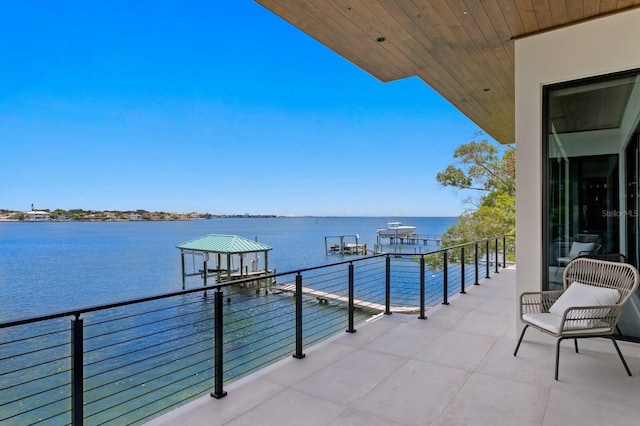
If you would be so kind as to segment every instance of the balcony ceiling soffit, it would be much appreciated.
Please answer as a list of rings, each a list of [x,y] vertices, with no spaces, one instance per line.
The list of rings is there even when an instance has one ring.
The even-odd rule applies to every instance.
[[[424,81],[496,140],[502,143],[513,143],[515,138],[515,92],[514,39],[596,18],[640,6],[640,0],[568,0],[564,1],[516,0],[311,0],[256,0],[256,1],[350,61],[384,82],[415,76]]]

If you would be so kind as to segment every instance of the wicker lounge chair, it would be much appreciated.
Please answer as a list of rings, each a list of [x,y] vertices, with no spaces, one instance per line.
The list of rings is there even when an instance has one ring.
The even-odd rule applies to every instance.
[[[578,352],[577,338],[605,337],[610,338],[629,376],[631,372],[617,344],[613,334],[625,303],[638,288],[639,276],[637,269],[629,264],[586,258],[577,258],[568,264],[563,274],[563,290],[553,291],[527,292],[522,294],[520,300],[520,319],[525,324],[513,355],[516,356],[525,333],[529,326],[556,337],[555,380],[558,380],[559,350],[561,341],[565,339],[574,339],[575,350]]]
[[[563,246],[565,250],[561,250],[561,255],[557,258],[558,266],[565,266],[572,260],[578,257],[591,254],[595,255],[599,252],[601,245],[599,236],[595,234],[576,234],[571,239],[570,244]]]

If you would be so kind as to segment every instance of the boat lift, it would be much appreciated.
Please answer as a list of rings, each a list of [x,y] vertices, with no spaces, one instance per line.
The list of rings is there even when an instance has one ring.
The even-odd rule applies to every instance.
[[[325,236],[325,252],[328,254],[338,254],[342,255],[349,254],[367,254],[367,249],[366,244],[359,244],[359,234],[354,234],[352,235]],[[349,240],[355,242],[348,242]]]
[[[182,277],[182,288],[185,289],[186,277],[199,276],[203,279],[203,284],[206,288],[208,278],[215,278],[216,283],[225,282],[269,275],[275,272],[268,269],[268,253],[272,248],[264,244],[234,235],[209,234],[180,244],[176,246],[181,251]],[[193,258],[193,272],[185,272],[185,257],[190,253]],[[202,257],[202,267],[196,270],[195,263],[195,256]],[[249,254],[254,254],[255,258],[250,261],[251,269],[245,263],[245,257]],[[259,253],[263,254],[263,263],[261,266]],[[240,267],[235,267],[237,260]],[[273,283],[265,282],[265,286]],[[258,291],[260,286],[260,281],[258,281]]]

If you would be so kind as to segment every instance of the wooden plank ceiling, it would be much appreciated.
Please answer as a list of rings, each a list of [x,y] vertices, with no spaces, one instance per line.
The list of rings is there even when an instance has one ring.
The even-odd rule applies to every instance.
[[[500,143],[513,143],[515,138],[514,107],[514,39],[622,11],[640,6],[640,0],[255,0],[259,3],[350,61],[384,82],[415,76],[419,77]]]

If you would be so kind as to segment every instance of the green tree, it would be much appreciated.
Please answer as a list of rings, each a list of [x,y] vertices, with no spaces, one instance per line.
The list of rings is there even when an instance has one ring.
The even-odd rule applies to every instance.
[[[500,149],[483,139],[479,142],[472,141],[457,148],[454,153],[455,164],[448,165],[445,170],[437,174],[436,178],[440,184],[446,187],[452,187],[459,191],[465,191],[466,195],[465,201],[471,208],[460,216],[455,224],[446,231],[442,238],[444,247],[503,234],[515,234],[515,149],[511,146]]]
[[[85,217],[87,213],[82,209],[71,209],[67,211],[72,220],[81,220]]]
[[[462,145],[454,151],[455,164],[448,165],[444,171],[437,174],[436,179],[442,186],[450,186],[462,190],[479,191],[484,196],[496,192],[500,192],[515,195],[515,149],[509,145],[502,154],[495,145],[491,145],[486,139],[479,142],[472,141]]]

